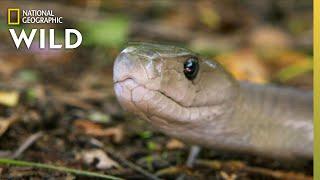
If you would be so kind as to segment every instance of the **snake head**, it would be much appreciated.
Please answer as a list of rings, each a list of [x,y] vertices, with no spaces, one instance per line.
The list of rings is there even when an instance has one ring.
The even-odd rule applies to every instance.
[[[237,97],[237,84],[230,74],[226,72],[222,66],[218,63],[201,57],[189,50],[173,46],[144,43],[138,43],[125,48],[118,56],[115,61],[113,70],[114,88],[116,95],[122,107],[143,117],[159,126],[167,127],[176,124],[186,124],[195,123],[199,125],[204,121],[212,119],[224,113],[231,108],[231,102]]]

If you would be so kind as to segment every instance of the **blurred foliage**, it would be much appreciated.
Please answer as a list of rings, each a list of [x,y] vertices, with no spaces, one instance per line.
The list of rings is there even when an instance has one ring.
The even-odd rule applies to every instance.
[[[5,21],[3,20],[5,19],[0,19],[0,30],[2,31],[6,31],[7,29],[6,25],[7,27],[7,25]]]
[[[104,113],[98,112],[93,112],[89,114],[88,118],[93,121],[101,123],[107,123],[111,121],[110,116]]]
[[[38,97],[37,98],[37,94],[36,90],[37,92],[36,88],[30,88],[26,90],[26,96],[25,94],[26,100],[26,101],[30,103],[34,103],[37,99]]]
[[[158,144],[156,142],[152,141],[148,141],[147,144],[147,146],[148,150],[153,151],[157,150],[158,148]]]
[[[83,45],[93,45],[105,47],[118,47],[122,45],[127,39],[128,38],[129,22],[128,18],[127,18],[123,16],[116,16],[112,17],[108,17],[108,18],[97,21],[88,21],[84,23],[80,24],[81,30],[82,28],[85,34],[83,43],[85,44]]]
[[[19,72],[18,74],[18,78],[23,81],[31,83],[33,82],[37,82],[39,80],[39,76],[38,73],[33,70],[30,70],[26,69],[24,70]]]
[[[204,24],[208,26],[209,28],[214,29],[218,28],[219,24],[220,24],[221,18],[218,13],[214,7],[207,6],[206,4],[200,4],[200,8],[199,6],[200,12],[199,10],[200,16],[200,21]]]
[[[139,136],[143,139],[148,139],[152,137],[153,136],[153,132],[151,131],[141,131],[143,132],[139,133]]]
[[[294,78],[300,75],[304,74],[308,72],[311,72],[313,68],[313,64],[311,59],[311,57],[309,61],[303,61],[299,63],[296,63],[292,65],[286,67],[279,71],[276,76],[281,82],[284,82]]]

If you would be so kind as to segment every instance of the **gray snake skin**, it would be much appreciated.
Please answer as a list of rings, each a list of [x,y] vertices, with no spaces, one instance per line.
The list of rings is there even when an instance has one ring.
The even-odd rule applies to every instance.
[[[252,84],[236,81],[218,62],[204,58],[186,49],[173,46],[144,43],[140,43],[129,46],[120,53],[114,62],[114,87],[117,98],[124,109],[138,115],[149,122],[157,129],[168,135],[189,143],[203,146],[222,151],[239,152],[276,158],[293,159],[313,159],[313,108],[312,93],[291,88]],[[191,58],[196,59],[197,64],[191,64],[192,68],[197,67],[196,71],[189,80],[185,73],[189,70],[186,61]]]

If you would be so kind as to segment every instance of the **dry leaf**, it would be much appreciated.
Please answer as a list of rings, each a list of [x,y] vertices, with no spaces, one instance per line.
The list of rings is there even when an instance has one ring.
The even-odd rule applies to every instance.
[[[173,175],[183,173],[185,173],[183,172],[187,170],[181,166],[173,166],[175,167],[170,167],[162,169],[161,168],[158,172],[157,170],[156,174],[158,176]]]
[[[15,91],[0,91],[0,104],[11,107],[16,106],[19,100],[19,92]]]
[[[100,137],[104,136],[111,137],[113,138],[114,142],[118,143],[122,141],[123,139],[124,133],[123,128],[121,125],[115,126],[117,127],[104,128],[100,125],[96,123],[86,120],[76,120],[74,124],[76,126],[83,129],[85,134],[92,135],[90,136]]]
[[[18,116],[12,116],[12,117],[4,119],[0,118],[0,136],[2,136],[10,126],[11,124],[15,122],[18,118]]]
[[[249,81],[257,83],[264,83],[268,82],[270,77],[269,72],[265,64],[252,52],[249,50],[245,49],[231,54],[220,55],[222,56],[217,57],[217,60],[224,65],[225,68],[234,75],[236,79]]]
[[[171,139],[167,142],[166,147],[167,149],[172,150],[177,149],[181,149],[185,147],[185,144],[180,141],[176,139]]]
[[[291,51],[285,51],[283,52],[273,59],[272,58],[271,64],[275,66],[275,68],[279,69],[287,67],[295,64],[299,65],[300,64],[306,64],[310,63],[310,57],[309,57],[305,54],[299,52]]]
[[[2,77],[9,78],[11,77],[12,79],[12,75],[18,70],[25,66],[25,59],[23,59],[17,55],[9,54],[11,55],[5,55],[4,57],[0,57],[0,73]],[[26,57],[28,57],[27,55]]]
[[[120,168],[120,165],[109,157],[105,152],[99,149],[91,149],[93,150],[89,150],[81,152],[81,159],[88,165],[96,164],[95,165],[95,167],[98,169],[104,170],[109,169],[114,167],[116,168]]]
[[[221,170],[220,174],[222,178],[222,179],[227,180],[235,180],[237,178],[236,174],[234,174],[228,175],[226,172],[222,171]]]
[[[254,48],[255,49],[262,55],[269,58],[274,56],[277,55],[284,50],[290,49],[291,41],[291,37],[285,32],[278,28],[271,26],[262,26],[257,28],[250,34],[249,41]]]
[[[199,3],[197,3],[197,8],[199,15],[199,20],[204,24],[210,28],[212,29],[216,29],[219,27],[221,19],[220,15],[217,11],[213,2],[211,1],[199,1]]]

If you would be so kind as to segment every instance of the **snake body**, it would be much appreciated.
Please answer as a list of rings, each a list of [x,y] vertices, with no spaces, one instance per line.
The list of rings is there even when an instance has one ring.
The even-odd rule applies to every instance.
[[[224,151],[245,153],[285,159],[311,159],[313,155],[313,128],[312,93],[287,87],[279,87],[271,85],[260,85],[236,81],[218,62],[204,58],[186,49],[173,46],[144,43],[132,45],[124,49],[117,57],[114,64],[114,88],[118,100],[125,109],[138,115],[149,122],[158,129],[168,135],[186,142]]]

